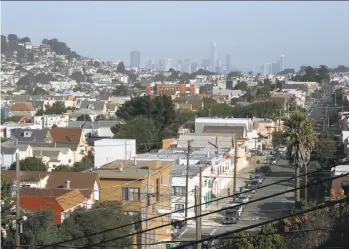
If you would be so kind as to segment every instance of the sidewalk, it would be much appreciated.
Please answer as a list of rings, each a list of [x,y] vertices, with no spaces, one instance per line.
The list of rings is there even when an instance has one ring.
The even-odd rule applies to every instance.
[[[254,171],[254,163],[253,159],[252,159],[247,166],[237,173],[237,176],[236,191],[239,192],[241,186],[244,186],[249,179],[250,173]],[[203,213],[207,213],[211,211],[215,211],[215,210],[229,206],[231,201],[232,201],[232,198],[227,198],[216,202],[212,202],[209,207],[205,210],[204,209]],[[218,213],[214,213],[206,216],[202,217],[202,225],[220,225],[219,218],[222,216]],[[228,188],[224,189],[219,193],[217,195],[217,199],[228,196],[227,195],[227,191],[229,187],[231,191],[231,195],[232,195],[234,182],[233,183],[233,180],[229,183]],[[259,161],[263,162],[265,158],[263,157],[259,157]]]

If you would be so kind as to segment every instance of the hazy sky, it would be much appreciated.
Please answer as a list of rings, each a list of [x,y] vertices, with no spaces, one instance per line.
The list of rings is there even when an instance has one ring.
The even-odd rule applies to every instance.
[[[71,2],[67,1],[45,2],[8,2],[1,2],[1,34],[14,33],[21,37],[29,36],[36,45],[44,38],[56,38],[67,43],[72,49],[85,56],[95,57],[105,60],[124,60],[128,66],[131,50],[137,50],[141,52],[142,64],[151,59],[171,58],[173,60],[188,58],[200,62],[209,56],[209,44],[211,40],[216,41],[218,54],[224,63],[224,53],[230,53],[232,57],[232,65],[241,69],[258,68],[265,62],[272,62],[277,60],[281,54],[285,54],[285,67],[298,67],[303,64],[315,65],[322,64],[333,66],[340,64],[349,65],[349,2],[300,2],[248,2],[187,2],[183,1],[163,2]]]

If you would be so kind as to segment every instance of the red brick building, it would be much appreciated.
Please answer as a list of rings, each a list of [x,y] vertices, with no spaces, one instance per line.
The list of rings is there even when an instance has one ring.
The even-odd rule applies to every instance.
[[[146,85],[146,93],[148,96],[155,95],[170,95],[189,94],[196,94],[197,90],[196,85],[192,83],[188,84],[169,84],[155,83],[151,83]]]

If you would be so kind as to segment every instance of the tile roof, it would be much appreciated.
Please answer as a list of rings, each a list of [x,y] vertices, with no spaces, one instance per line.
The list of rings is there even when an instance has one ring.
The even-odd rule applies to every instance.
[[[78,190],[70,189],[49,189],[27,188],[22,188],[20,191],[21,196],[24,197],[43,197],[55,199],[62,208],[64,210],[68,210],[86,201],[86,199],[82,193]]]
[[[70,128],[64,127],[64,128],[58,127],[60,128],[53,128],[50,130],[53,142],[62,142],[79,144],[82,132],[82,129],[80,128]]]
[[[23,103],[16,103],[12,105],[8,108],[12,111],[32,111],[33,109],[29,104]]]

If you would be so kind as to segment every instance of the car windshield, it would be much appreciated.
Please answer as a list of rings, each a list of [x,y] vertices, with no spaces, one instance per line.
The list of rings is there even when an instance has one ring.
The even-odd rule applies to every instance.
[[[258,183],[259,182],[255,180],[251,182],[251,185],[257,185]]]
[[[236,212],[234,211],[228,211],[224,214],[227,216],[235,216],[236,214]]]

